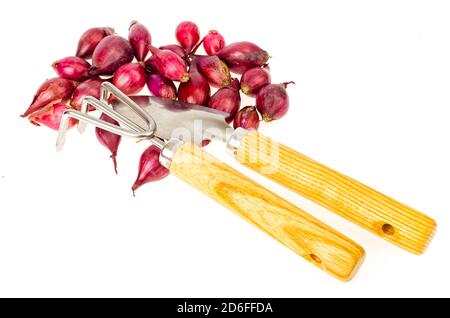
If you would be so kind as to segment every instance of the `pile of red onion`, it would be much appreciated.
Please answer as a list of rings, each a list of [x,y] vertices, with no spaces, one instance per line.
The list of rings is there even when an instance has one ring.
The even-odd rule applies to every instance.
[[[285,88],[292,82],[272,84],[268,63],[270,57],[267,51],[250,42],[237,42],[227,45],[223,36],[217,31],[210,31],[201,39],[199,28],[194,22],[186,21],[181,23],[176,27],[175,36],[178,44],[158,46],[153,45],[151,34],[145,26],[136,21],[132,21],[129,28],[128,39],[115,34],[114,29],[107,27],[92,28],[83,33],[79,40],[75,55],[56,60],[53,64],[57,77],[45,81],[38,89],[29,107],[22,115],[35,125],[44,125],[54,130],[58,130],[62,114],[68,108],[80,109],[83,97],[88,96],[99,98],[101,83],[105,81],[111,82],[129,96],[139,94],[146,85],[151,95],[201,105],[229,113],[228,122],[233,124],[234,128],[258,129],[261,119],[268,122],[282,118],[287,112],[289,107],[289,98]],[[146,183],[159,180],[167,176],[169,171],[159,164],[159,150],[151,145],[141,156],[138,175],[132,188],[133,192]],[[100,143],[109,149],[117,173],[116,158],[121,137],[97,128],[96,135]],[[241,93],[255,98],[254,105],[245,105],[241,109]],[[104,114],[100,118],[114,124],[118,123]],[[202,45],[206,55],[196,53]],[[73,127],[77,123],[72,120],[69,126]]]

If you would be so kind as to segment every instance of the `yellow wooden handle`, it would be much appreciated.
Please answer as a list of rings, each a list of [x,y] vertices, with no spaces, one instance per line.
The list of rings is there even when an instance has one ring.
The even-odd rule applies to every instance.
[[[340,280],[347,281],[351,279],[360,265],[364,257],[364,250],[356,243],[260,185],[197,147],[190,144],[183,144],[176,152],[170,165],[171,173],[199,190],[222,205],[233,211],[307,260]]]
[[[236,154],[236,158],[240,163],[301,195],[391,242],[415,254],[423,253],[434,235],[436,228],[436,222],[429,217],[370,188],[307,157],[254,131],[250,131],[242,140]]]

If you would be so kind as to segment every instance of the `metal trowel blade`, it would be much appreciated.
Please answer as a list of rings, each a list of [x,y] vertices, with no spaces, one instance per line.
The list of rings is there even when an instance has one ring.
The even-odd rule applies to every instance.
[[[130,98],[153,117],[157,125],[156,136],[166,140],[176,138],[199,145],[205,140],[217,139],[225,142],[227,130],[230,128],[225,120],[230,114],[202,106],[185,103],[168,99],[150,96],[134,96]],[[116,99],[112,104],[113,109],[132,120],[140,126],[146,126],[142,119],[128,107]]]

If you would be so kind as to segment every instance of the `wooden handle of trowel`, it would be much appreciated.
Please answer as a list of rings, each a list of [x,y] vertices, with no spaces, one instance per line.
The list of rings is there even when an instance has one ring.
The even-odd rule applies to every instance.
[[[299,194],[304,197],[328,209],[406,250],[416,254],[422,254],[434,235],[436,224],[434,220],[418,211],[398,202],[375,190],[359,182],[333,170],[255,131],[245,131],[241,130],[234,132],[240,134],[240,143],[235,149],[236,158],[240,163]]]
[[[191,144],[184,144],[172,151],[172,156],[169,168],[173,174],[199,190],[225,207],[231,210],[274,238],[313,264],[337,278],[344,281],[350,280],[357,270],[364,257],[364,250],[356,243],[275,194],[199,148]]]

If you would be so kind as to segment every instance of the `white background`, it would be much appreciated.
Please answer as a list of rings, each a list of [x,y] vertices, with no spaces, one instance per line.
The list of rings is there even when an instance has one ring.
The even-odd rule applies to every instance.
[[[449,216],[450,56],[450,9],[447,1],[219,1],[79,1],[73,2],[37,1],[0,2],[1,61],[0,78],[0,296],[84,296],[207,297],[450,296]],[[277,82],[293,80],[298,84],[290,87],[291,109],[289,115],[278,122],[262,125],[261,131],[320,161],[432,216],[439,224],[438,232],[428,251],[422,256],[412,255],[286,190],[237,166],[225,153],[221,145],[213,145],[208,150],[361,244],[367,251],[366,262],[351,283],[342,283],[327,275],[236,216],[174,177],[143,187],[134,199],[129,189],[136,175],[138,157],[147,145],[124,141],[119,151],[119,175],[115,176],[106,150],[98,144],[91,129],[84,137],[71,132],[65,149],[61,154],[54,151],[55,132],[33,126],[18,116],[27,108],[36,89],[44,79],[54,76],[50,65],[54,60],[73,54],[80,34],[91,26],[110,26],[125,37],[129,22],[135,18],[151,29],[155,45],[174,44],[174,29],[180,21],[187,19],[197,22],[203,33],[211,29],[219,29],[228,41],[251,40],[270,51],[273,80]]]

